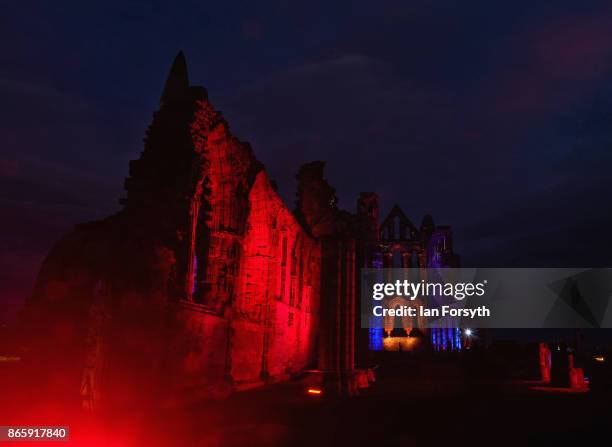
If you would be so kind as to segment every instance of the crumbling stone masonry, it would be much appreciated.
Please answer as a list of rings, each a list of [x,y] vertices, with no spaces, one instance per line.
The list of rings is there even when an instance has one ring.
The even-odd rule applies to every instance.
[[[222,397],[231,392],[290,377],[308,368],[319,368],[329,389],[345,395],[354,393],[364,383],[355,367],[358,281],[359,266],[371,265],[380,247],[377,197],[372,193],[362,194],[356,216],[338,208],[334,189],[324,180],[324,162],[312,162],[300,168],[295,211],[288,210],[249,145],[234,137],[220,112],[214,109],[204,88],[190,85],[184,56],[180,52],[173,64],[139,158],[131,162],[121,211],[103,220],[81,224],[56,244],[44,261],[33,292],[21,315],[25,364],[32,370],[44,369],[48,388],[93,410],[144,400],[164,402],[203,397]]]

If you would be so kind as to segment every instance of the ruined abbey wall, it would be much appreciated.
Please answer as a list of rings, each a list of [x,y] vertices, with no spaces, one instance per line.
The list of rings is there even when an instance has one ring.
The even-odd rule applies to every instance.
[[[45,383],[63,399],[69,397],[91,409],[116,406],[143,399],[153,404],[227,395],[232,392],[287,378],[314,367],[328,394],[353,395],[364,385],[364,371],[354,364],[371,364],[371,352],[383,348],[383,332],[359,331],[359,267],[391,267],[395,250],[404,267],[459,265],[453,250],[450,228],[435,226],[429,215],[418,230],[396,206],[379,226],[378,197],[373,193],[361,193],[355,214],[339,209],[335,190],[324,177],[324,161],[305,163],[298,171],[295,210],[287,208],[249,145],[233,136],[222,114],[214,109],[204,88],[190,85],[184,56],[179,53],[171,69],[160,102],[144,138],[144,150],[130,164],[121,211],[103,220],[80,224],[51,250],[40,270],[33,293],[21,315],[24,364],[33,372],[45,368]]]
[[[316,337],[319,319],[321,245],[281,200],[249,145],[232,136],[222,115],[213,109],[204,88],[189,86],[184,58],[179,54],[168,77],[160,105],[146,134],[144,149],[139,158],[131,162],[122,211],[101,221],[78,225],[74,231],[56,245],[43,264],[33,294],[22,314],[22,329],[33,367],[44,365],[49,371],[49,382],[61,381],[62,396],[75,395],[90,407],[142,397],[157,400],[222,395],[230,391],[288,378],[291,374],[316,365]]]

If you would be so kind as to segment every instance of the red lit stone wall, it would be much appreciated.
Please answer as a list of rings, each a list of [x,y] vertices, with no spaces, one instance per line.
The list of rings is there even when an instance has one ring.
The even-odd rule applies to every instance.
[[[270,185],[265,172],[261,171],[257,176],[249,195],[250,211],[247,220],[247,229],[242,247],[241,272],[232,325],[234,329],[233,348],[232,377],[239,382],[247,382],[258,377],[279,378],[313,364],[315,351],[314,336],[318,320],[320,261],[319,244],[307,234]]]
[[[316,337],[319,319],[321,243],[309,235],[273,189],[262,165],[256,160],[249,145],[233,137],[222,115],[214,110],[203,88],[189,86],[183,60],[178,56],[167,82],[160,108],[147,132],[144,150],[139,159],[131,162],[124,209],[107,219],[77,226],[70,235],[58,242],[43,264],[32,296],[22,314],[24,357],[34,370],[46,367],[46,377],[51,387],[56,377],[62,379],[61,396],[73,396],[91,409],[137,399],[161,402],[170,399],[224,396],[228,391],[251,387],[270,380],[281,380],[307,367],[316,366]]]
[[[205,169],[206,197],[209,208],[204,225],[192,224],[191,244],[194,248],[187,263],[193,267],[188,270],[187,284],[194,284],[191,292],[187,291],[184,300],[194,303],[192,313],[205,312],[222,317],[219,321],[209,320],[209,324],[222,326],[229,324],[225,349],[215,346],[212,351],[204,342],[200,349],[207,359],[226,356],[226,378],[237,388],[253,386],[265,380],[278,380],[315,364],[315,337],[319,306],[320,254],[319,242],[309,235],[273,189],[265,172],[248,145],[232,136],[226,123],[205,99],[197,102],[197,108],[190,128],[195,141],[201,141],[208,162]],[[198,244],[200,238],[206,238],[207,244]],[[203,362],[200,369],[205,370],[210,366]],[[198,220],[199,216],[192,214],[191,219]],[[215,364],[223,363],[217,358]]]

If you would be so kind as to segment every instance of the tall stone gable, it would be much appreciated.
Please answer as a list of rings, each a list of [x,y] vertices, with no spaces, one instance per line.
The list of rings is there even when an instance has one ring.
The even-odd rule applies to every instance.
[[[319,326],[321,245],[309,229],[285,206],[248,144],[233,137],[221,113],[214,109],[204,88],[190,85],[184,55],[179,52],[169,73],[159,106],[146,133],[143,150],[138,159],[130,162],[121,211],[105,219],[79,225],[55,246],[43,263],[32,295],[21,315],[21,325],[32,365],[44,364],[53,386],[91,408],[137,399],[159,400],[201,396],[217,397],[232,391],[290,377],[294,373],[317,365],[316,334]]]

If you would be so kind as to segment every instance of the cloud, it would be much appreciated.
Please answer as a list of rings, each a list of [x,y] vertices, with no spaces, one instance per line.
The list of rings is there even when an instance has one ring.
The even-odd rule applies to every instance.
[[[477,222],[455,228],[461,236],[457,240],[469,266],[564,267],[608,267],[612,262],[612,253],[606,248],[612,245],[612,235],[609,231],[612,221],[612,210],[606,205],[603,198],[612,196],[612,183],[607,179],[593,178],[590,180],[572,183],[566,182],[529,196],[507,202],[505,211],[484,218]]]
[[[242,26],[242,35],[246,41],[258,41],[262,39],[264,35],[264,28],[263,24],[261,20],[256,18],[250,18],[243,21]]]
[[[462,145],[463,135],[473,140],[475,132],[462,126],[455,105],[444,96],[404,78],[389,63],[358,53],[348,53],[285,70],[250,86],[232,100],[221,104],[235,135],[250,142],[259,158],[266,164],[272,176],[279,179],[285,198],[291,200],[294,188],[293,177],[300,163],[315,159],[328,160],[328,177],[337,188],[345,206],[351,209],[360,190],[377,190],[385,199],[399,196],[397,188],[403,189],[417,208],[426,207],[415,192],[418,185],[424,185],[430,197],[443,194],[470,164],[487,154],[479,154],[476,148]]]
[[[77,223],[103,217],[118,209],[117,200],[121,193],[121,176],[103,169],[111,164],[105,159],[110,151],[101,150],[107,137],[101,137],[103,125],[100,121],[100,115],[84,100],[43,84],[0,78],[0,93],[6,100],[4,106],[12,111],[4,114],[0,126],[0,208],[3,214],[0,223],[0,321],[13,319],[25,299],[31,292],[35,277],[42,261],[54,243]]]
[[[507,114],[529,114],[525,117],[535,114],[549,113],[570,107],[579,100],[595,92],[608,75],[612,66],[612,29],[608,15],[598,11],[596,15],[581,15],[548,17],[544,23],[538,21],[515,35],[511,40],[507,53],[508,57],[499,62],[497,76],[489,84],[489,88],[498,92],[489,92],[495,97],[494,102],[498,111]]]
[[[12,159],[0,159],[0,177],[15,177],[19,174],[20,170],[20,164],[18,160]]]

